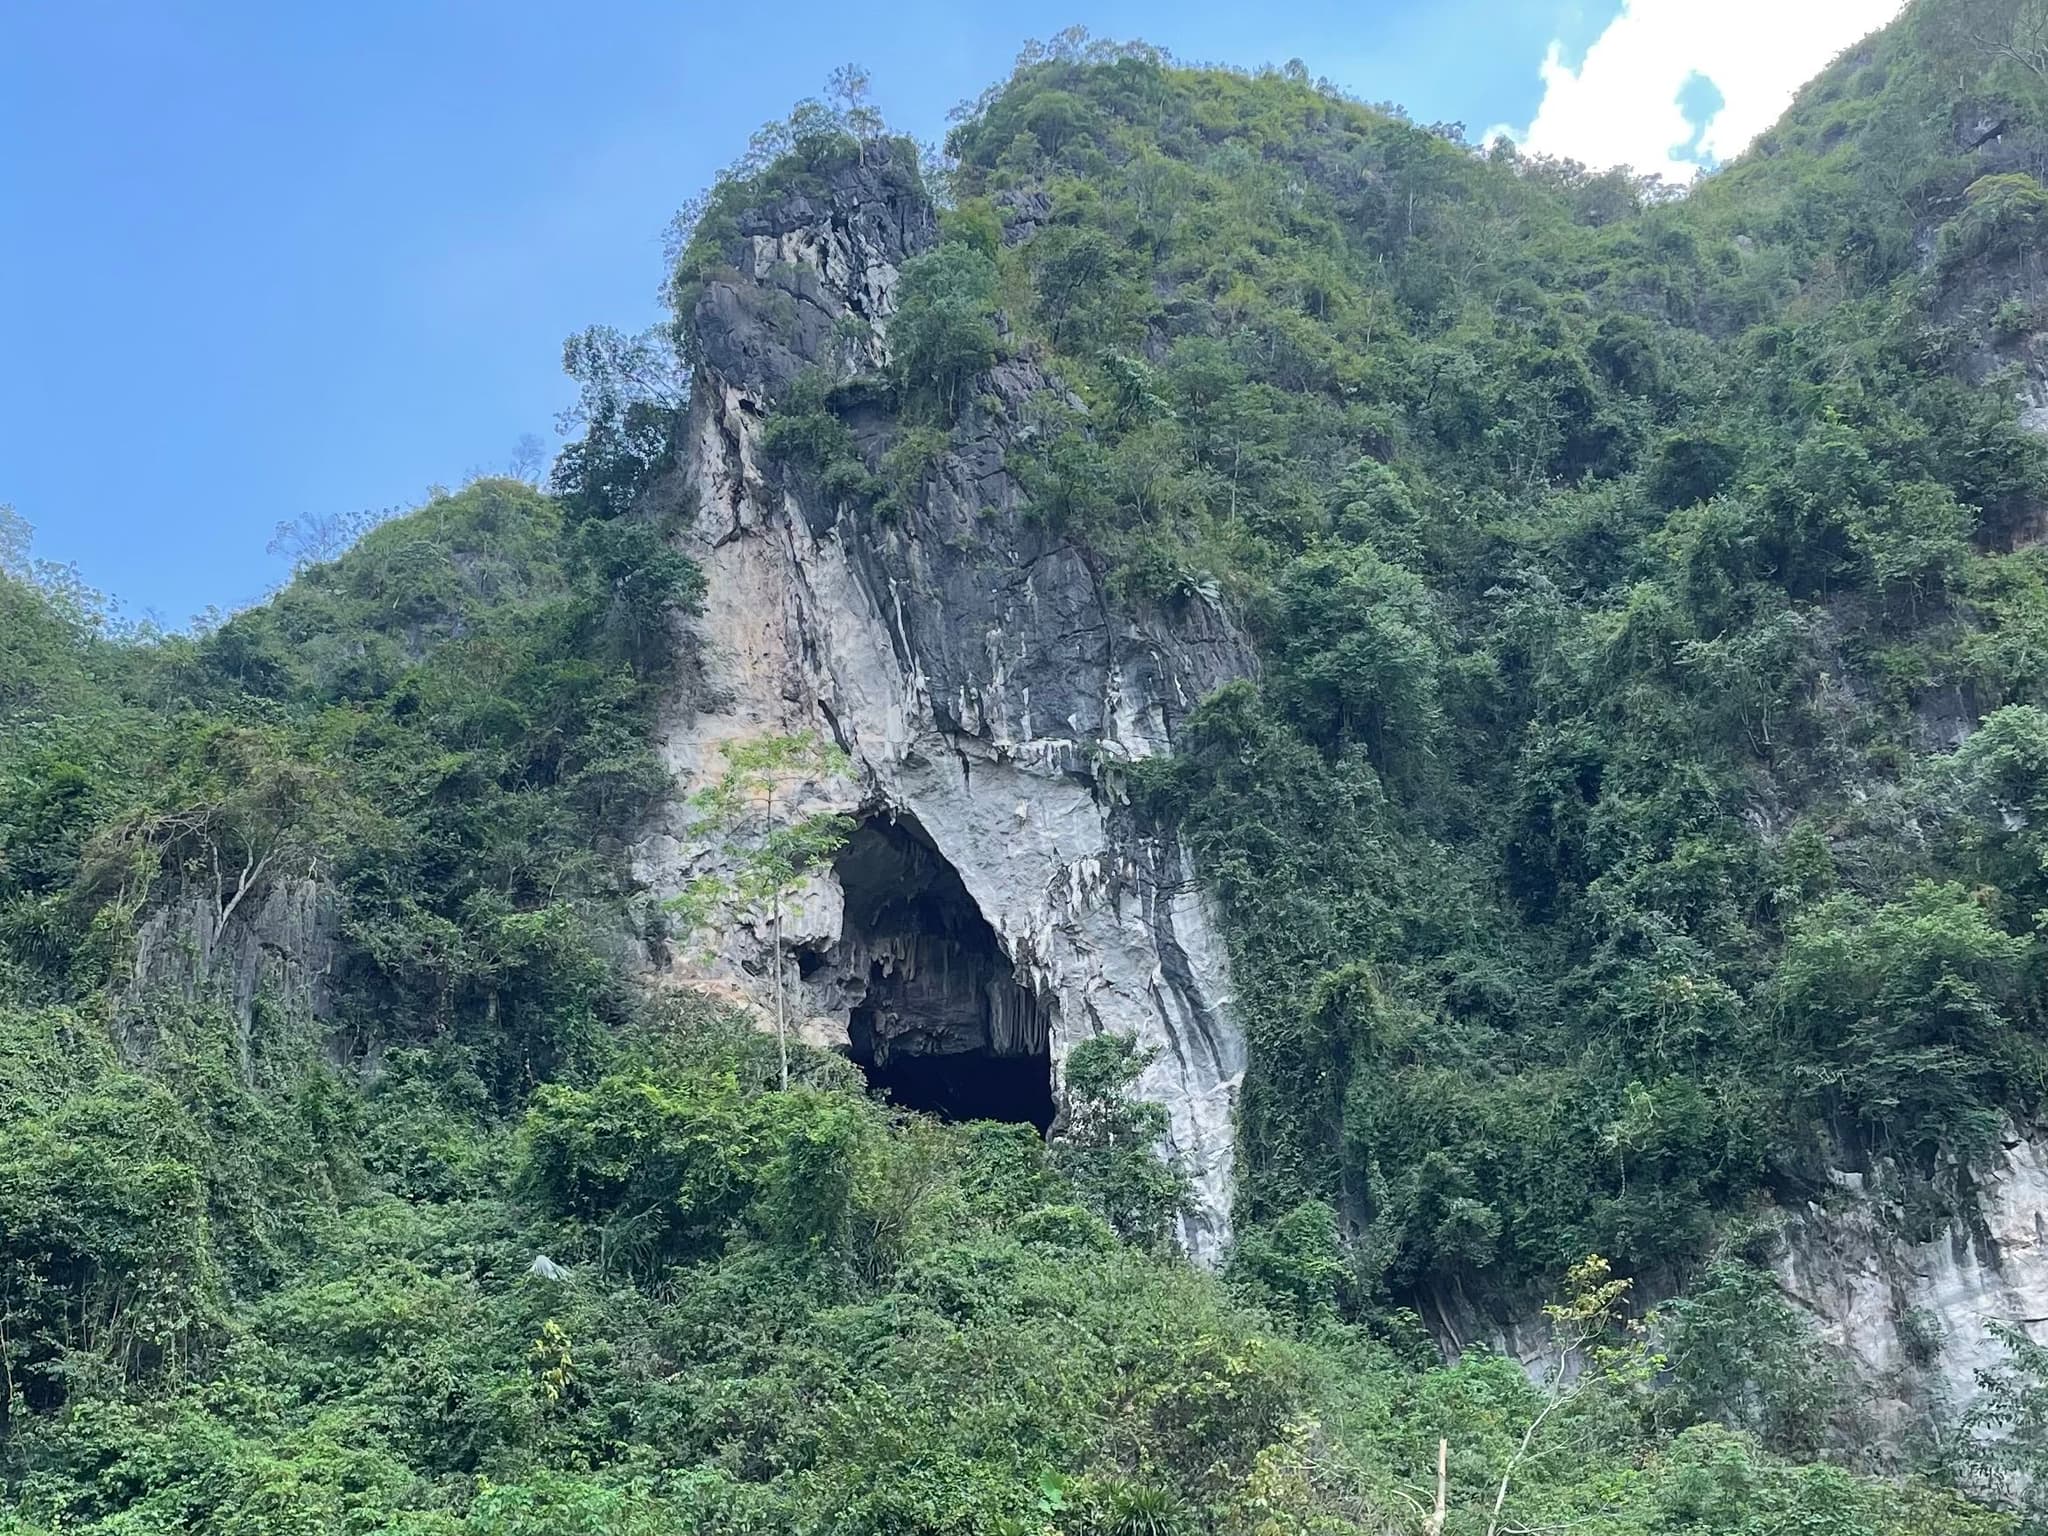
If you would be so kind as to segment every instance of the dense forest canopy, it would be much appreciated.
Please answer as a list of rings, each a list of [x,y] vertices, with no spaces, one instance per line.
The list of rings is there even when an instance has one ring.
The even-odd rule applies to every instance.
[[[1969,1421],[1876,1454],[1838,1371],[1769,1280],[1772,1211],[1822,1193],[1833,1169],[1883,1170],[1900,1232],[1939,1231],[1989,1152],[2037,1113],[2048,1070],[2048,443],[2021,419],[2048,379],[2048,18],[2034,0],[1926,0],[1832,65],[1746,157],[1689,192],[1465,142],[1286,70],[1242,74],[1070,36],[1031,49],[930,154],[884,134],[854,71],[757,142],[677,225],[664,334],[573,338],[577,433],[547,485],[485,478],[309,560],[270,602],[193,635],[118,636],[87,592],[0,542],[0,1531],[807,1532],[1997,1532],[2043,1528],[2048,1355],[2018,1334]],[[942,236],[899,275],[885,370],[799,379],[764,429],[775,472],[883,525],[898,515],[1001,359],[1026,356],[1049,374],[1012,464],[1037,517],[1085,549],[1132,609],[1216,605],[1254,637],[1263,672],[1201,704],[1172,754],[1128,769],[1133,809],[1186,844],[1223,918],[1251,1060],[1239,1112],[1238,1241],[1220,1274],[1195,1271],[1163,1240],[1180,1193],[1127,1042],[1105,1036],[1073,1054],[1056,1132],[895,1111],[831,1053],[797,1049],[786,1087],[774,1040],[705,1004],[649,996],[632,965],[673,921],[633,886],[626,851],[669,780],[648,743],[704,578],[676,548],[675,455],[696,352],[690,317],[753,206],[873,157],[926,189]],[[1553,1354],[1535,1370],[1479,1347],[1446,1364],[1432,1328],[1548,1304]],[[855,408],[891,421],[886,449],[865,452],[845,424]]]

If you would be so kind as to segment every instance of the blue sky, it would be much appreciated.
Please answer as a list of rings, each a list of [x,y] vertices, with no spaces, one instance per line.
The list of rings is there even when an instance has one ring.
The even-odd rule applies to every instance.
[[[1259,6],[1191,0],[1028,0],[997,8],[908,0],[889,8],[798,0],[750,6],[632,0],[277,4],[222,0],[177,5],[53,0],[12,6],[0,60],[0,496],[36,527],[38,555],[76,564],[129,611],[179,623],[203,607],[253,601],[281,574],[263,547],[279,519],[415,502],[428,486],[503,467],[522,431],[545,437],[568,392],[558,368],[561,338],[595,321],[635,327],[655,319],[661,232],[672,212],[742,148],[748,133],[852,59],[872,71],[875,99],[899,130],[936,137],[952,104],[1005,74],[1020,43],[1079,21],[1101,36],[1146,38],[1184,58],[1254,65],[1297,57],[1360,96],[1404,102],[1418,118],[1537,126],[1547,75],[1569,70],[1615,22],[1622,0],[1308,0]]]

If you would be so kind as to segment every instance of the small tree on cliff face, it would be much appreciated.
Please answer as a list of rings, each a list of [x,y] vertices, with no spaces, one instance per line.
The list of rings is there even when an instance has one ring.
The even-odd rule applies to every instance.
[[[1963,1417],[1956,1458],[1967,1487],[2021,1516],[2023,1532],[2048,1531],[2048,1346],[2032,1339],[2017,1325],[1994,1323],[1989,1330],[2008,1353],[2004,1362],[1976,1374],[1980,1397]]]
[[[1162,1105],[1133,1098],[1131,1089],[1155,1052],[1141,1050],[1130,1036],[1100,1035],[1078,1044],[1065,1063],[1065,1120],[1052,1145],[1052,1162],[1073,1184],[1082,1201],[1098,1212],[1128,1241],[1161,1246],[1171,1238],[1173,1224],[1188,1203],[1188,1182],[1180,1169],[1160,1159],[1157,1149],[1168,1128],[1168,1116]]]
[[[995,361],[1000,347],[995,325],[998,270],[992,258],[967,243],[952,240],[906,263],[896,293],[897,310],[889,332],[896,374],[906,402],[948,426],[958,415],[972,380]]]
[[[1537,1459],[1547,1456],[1582,1456],[1617,1439],[1616,1420],[1632,1420],[1641,1392],[1665,1364],[1651,1346],[1645,1325],[1628,1313],[1629,1279],[1614,1277],[1608,1260],[1594,1253],[1573,1267],[1566,1276],[1567,1298],[1544,1308],[1552,1336],[1539,1399],[1503,1468],[1487,1515],[1486,1536],[1539,1528],[1542,1523],[1517,1518],[1510,1503],[1521,1476]],[[1440,1515],[1432,1530],[1443,1529]]]
[[[304,876],[319,860],[322,834],[330,829],[332,788],[322,770],[303,761],[277,731],[225,723],[205,725],[160,765],[156,800],[104,830],[85,851],[78,878],[79,889],[125,908],[144,899],[158,880],[173,880],[181,892],[205,893],[209,910],[200,959],[210,967],[214,949],[242,904],[281,875]]]
[[[726,767],[718,779],[691,798],[702,818],[700,825],[734,861],[730,875],[701,875],[670,903],[687,934],[702,930],[719,908],[765,913],[769,920],[781,1089],[790,1082],[782,926],[784,905],[818,866],[835,855],[853,829],[852,819],[834,812],[790,817],[790,787],[803,781],[845,772],[846,754],[805,732],[721,744]]]
[[[826,92],[838,122],[861,146],[863,162],[866,142],[880,136],[887,130],[881,111],[870,101],[871,79],[869,71],[854,62],[834,68],[827,80]]]

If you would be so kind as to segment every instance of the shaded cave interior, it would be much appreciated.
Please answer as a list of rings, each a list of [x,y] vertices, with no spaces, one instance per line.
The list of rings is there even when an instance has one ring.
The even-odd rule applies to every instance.
[[[914,819],[874,815],[860,822],[833,862],[844,897],[844,923],[836,960],[848,977],[850,1054],[874,1090],[898,1105],[953,1120],[988,1119],[1031,1124],[1044,1133],[1055,1118],[1049,1046],[1055,1004],[1018,980],[1015,968],[958,874]]]

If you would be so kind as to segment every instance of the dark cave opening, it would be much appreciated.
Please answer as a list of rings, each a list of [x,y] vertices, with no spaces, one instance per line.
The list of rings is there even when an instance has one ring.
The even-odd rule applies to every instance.
[[[952,1120],[994,1119],[1050,1128],[1055,1110],[1049,1066],[1053,1003],[1019,982],[1000,941],[955,870],[912,819],[875,817],[860,823],[834,861],[845,902],[843,944],[855,975],[865,975],[865,991],[849,1012],[850,1053],[876,1091],[898,1105]]]
[[[933,1055],[891,1054],[884,1065],[860,1056],[858,1027],[855,1031],[855,1060],[860,1064],[871,1088],[897,1106],[956,1121],[980,1119],[1032,1124],[1042,1135],[1053,1123],[1055,1108],[1051,1087],[1049,1060],[1041,1058],[1000,1057],[984,1050]]]

